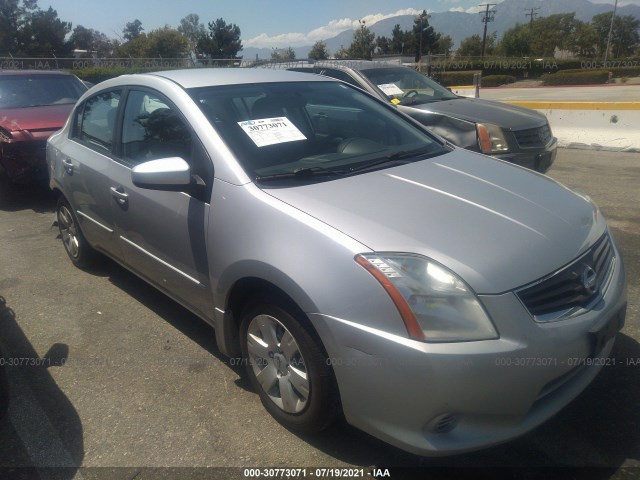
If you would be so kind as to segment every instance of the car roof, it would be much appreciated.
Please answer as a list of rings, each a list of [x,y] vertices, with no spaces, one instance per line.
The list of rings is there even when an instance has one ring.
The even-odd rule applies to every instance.
[[[335,81],[335,80],[311,74],[281,70],[230,68],[200,68],[196,69],[172,70],[143,74],[138,76],[157,76],[165,78],[174,82],[186,89],[210,86],[216,86],[244,84],[289,82],[304,81]],[[122,76],[123,80],[129,76]]]
[[[334,68],[342,70],[350,69],[357,70],[365,70],[377,68],[409,68],[398,64],[382,61],[375,61],[355,59],[330,59],[328,60],[320,60],[316,61],[310,60],[297,60],[274,62],[261,65],[262,69],[289,69],[293,68],[300,69],[312,69],[315,67],[321,67]]]
[[[72,76],[72,74],[63,71],[55,70],[0,70],[0,76],[36,76],[40,75],[47,76]]]
[[[337,67],[350,68],[354,70],[364,70],[376,68],[397,68],[402,66],[394,63],[390,63],[382,61],[356,60],[339,60],[325,60],[317,62],[315,65],[327,67]]]

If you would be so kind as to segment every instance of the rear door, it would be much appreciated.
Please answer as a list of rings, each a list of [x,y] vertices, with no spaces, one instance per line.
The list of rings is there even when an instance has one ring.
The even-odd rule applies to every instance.
[[[137,273],[185,305],[206,317],[211,317],[213,310],[212,296],[210,291],[206,244],[213,171],[213,166],[204,149],[185,119],[171,102],[157,92],[144,89],[133,89],[128,92],[123,114],[118,156],[113,168],[110,190],[117,233],[126,263]],[[145,161],[169,157],[180,157],[189,163],[195,184],[182,191],[166,191],[136,187],[131,181],[131,168]]]
[[[77,215],[83,234],[94,247],[118,258],[122,255],[119,249],[111,207],[112,201],[109,189],[109,177],[112,165],[116,120],[122,94],[120,89],[102,92],[88,99],[75,110],[70,138],[62,150],[57,153],[64,168],[63,187],[73,208]]]

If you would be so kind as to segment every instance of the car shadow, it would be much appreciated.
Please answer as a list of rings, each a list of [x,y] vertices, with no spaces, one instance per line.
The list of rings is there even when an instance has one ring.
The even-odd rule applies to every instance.
[[[21,184],[12,183],[5,174],[0,174],[0,210],[9,211],[17,211],[30,209],[38,213],[55,213],[56,194],[46,186],[39,183]]]
[[[44,356],[40,357],[17,321],[15,313],[0,295],[0,342],[8,379],[10,401],[8,412],[0,422],[0,478],[19,478],[23,479],[40,478],[73,479],[84,458],[83,427],[77,411],[58,386],[50,373],[50,369],[62,367],[69,353],[68,345],[55,343]]]
[[[100,262],[85,271],[94,275],[108,277],[111,283],[135,299],[190,339],[215,358],[224,363],[231,369],[239,375],[243,372],[242,368],[230,364],[227,357],[218,350],[214,328],[163,293],[109,258],[103,257]]]
[[[640,343],[627,335],[619,334],[611,358],[611,366],[605,366],[590,386],[570,404],[547,422],[521,438],[498,446],[467,454],[445,457],[420,457],[392,447],[343,423],[319,436],[298,435],[304,440],[325,453],[348,463],[365,466],[375,465],[389,467],[393,475],[410,478],[428,475],[429,479],[471,477],[501,478],[506,475],[512,478],[586,478],[607,479],[622,468],[627,460],[640,461]]]

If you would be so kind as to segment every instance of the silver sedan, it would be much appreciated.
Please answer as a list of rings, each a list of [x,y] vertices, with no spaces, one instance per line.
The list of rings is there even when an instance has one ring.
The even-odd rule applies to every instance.
[[[242,358],[249,378],[267,411],[290,429],[317,433],[342,414],[350,424],[405,450],[424,455],[452,454],[488,446],[519,436],[552,416],[585,388],[604,365],[625,318],[626,292],[623,262],[598,208],[589,200],[546,177],[523,168],[451,146],[391,106],[341,82],[296,72],[231,69],[200,69],[125,76],[96,85],[79,100],[64,128],[48,140],[47,155],[51,188],[59,194],[57,216],[64,246],[72,263],[84,268],[102,254],[109,256],[213,325],[221,353]]]

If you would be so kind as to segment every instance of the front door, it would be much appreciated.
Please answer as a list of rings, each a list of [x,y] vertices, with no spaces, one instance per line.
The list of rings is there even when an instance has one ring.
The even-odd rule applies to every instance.
[[[112,170],[110,192],[112,196],[112,207],[120,245],[126,263],[139,274],[176,299],[205,317],[211,317],[213,310],[212,294],[210,290],[207,254],[207,234],[211,183],[213,179],[211,163],[204,150],[185,120],[171,103],[159,94],[150,90],[133,90],[128,93],[122,123],[121,145],[118,154],[120,158]],[[166,191],[136,187],[131,181],[131,168],[145,161],[169,157],[181,157],[190,164],[195,181],[193,186],[181,191]]]

